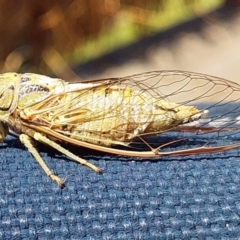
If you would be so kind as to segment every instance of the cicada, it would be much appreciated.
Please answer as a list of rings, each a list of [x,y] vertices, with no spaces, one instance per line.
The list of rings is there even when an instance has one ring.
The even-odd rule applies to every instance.
[[[102,171],[98,167],[74,154],[61,145],[61,142],[67,143],[108,153],[143,158],[152,158],[164,156],[198,154],[218,152],[240,147],[240,143],[234,143],[234,134],[239,132],[240,94],[240,85],[230,81],[208,75],[183,71],[153,71],[124,77],[69,83],[61,79],[28,73],[24,74],[6,73],[0,75],[0,138],[2,142],[10,131],[18,134],[21,141],[32,154],[48,176],[60,186],[65,185],[62,180],[50,170],[35,147],[34,142],[39,142],[48,145],[69,157],[73,160],[98,172]],[[198,145],[191,145],[191,140],[198,138]],[[221,144],[222,139],[228,139],[228,145]]]

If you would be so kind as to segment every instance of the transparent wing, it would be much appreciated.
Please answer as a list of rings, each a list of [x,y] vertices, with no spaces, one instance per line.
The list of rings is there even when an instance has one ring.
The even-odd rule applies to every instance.
[[[172,102],[183,105],[195,106],[200,110],[207,110],[208,114],[198,120],[176,126],[174,129],[170,129],[157,137],[158,140],[165,144],[173,142],[177,140],[183,140],[175,144],[181,149],[187,149],[206,146],[213,147],[225,144],[233,144],[240,139],[239,130],[240,132],[240,85],[231,81],[216,77],[204,74],[181,71],[155,71],[131,76],[126,78],[122,78],[121,81],[127,85],[132,84],[132,88],[139,88],[141,91],[146,92],[154,98],[158,98],[167,99]]]

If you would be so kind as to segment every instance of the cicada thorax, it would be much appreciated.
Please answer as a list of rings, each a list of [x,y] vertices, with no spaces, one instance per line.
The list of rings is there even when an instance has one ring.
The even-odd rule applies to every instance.
[[[60,79],[47,77],[42,75],[26,73],[21,75],[20,90],[19,88],[18,98],[19,98],[17,107],[19,108],[17,109],[25,109],[28,107],[42,102],[50,96],[58,92],[64,92],[66,83]]]
[[[0,139],[4,139],[7,133],[8,128],[10,128],[18,133],[22,132],[21,120],[31,120],[32,113],[26,116],[24,110],[27,113],[28,108],[42,102],[54,93],[64,91],[64,86],[68,84],[59,79],[55,79],[47,77],[40,75],[32,74],[28,74],[6,73],[0,75],[0,124],[1,122],[0,131]]]

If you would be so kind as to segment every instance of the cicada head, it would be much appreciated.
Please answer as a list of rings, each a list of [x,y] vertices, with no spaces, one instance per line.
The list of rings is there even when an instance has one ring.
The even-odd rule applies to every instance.
[[[0,121],[3,121],[13,112],[17,105],[17,95],[19,83],[20,83],[19,74],[15,73],[6,73],[0,75]]]

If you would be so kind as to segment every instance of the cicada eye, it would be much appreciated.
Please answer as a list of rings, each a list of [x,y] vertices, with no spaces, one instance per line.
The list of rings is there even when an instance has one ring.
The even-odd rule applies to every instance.
[[[0,87],[0,111],[8,111],[10,108],[13,100],[14,94],[14,87],[12,85],[8,86],[4,86],[4,85]]]
[[[16,95],[14,98],[15,90],[15,86],[17,86],[20,80],[19,78],[20,76],[21,75],[13,72],[11,72],[9,73],[0,74],[0,120],[5,118],[7,116],[4,114],[9,114],[13,111],[16,104]],[[15,104],[13,103],[14,101],[15,98]]]

